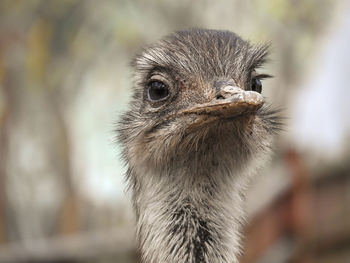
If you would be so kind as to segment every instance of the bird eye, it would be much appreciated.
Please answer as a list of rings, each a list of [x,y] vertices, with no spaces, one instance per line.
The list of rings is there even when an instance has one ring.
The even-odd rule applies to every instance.
[[[251,90],[255,91],[259,93],[263,92],[262,91],[262,84],[260,79],[258,78],[253,78],[251,86]]]
[[[149,99],[154,102],[162,100],[168,97],[169,93],[168,87],[162,82],[157,80],[156,80],[149,82],[148,95]]]

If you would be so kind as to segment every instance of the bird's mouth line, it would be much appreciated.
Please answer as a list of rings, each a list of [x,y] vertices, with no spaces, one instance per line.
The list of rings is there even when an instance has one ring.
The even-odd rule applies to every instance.
[[[259,109],[260,109],[263,103],[259,104],[255,104],[244,102],[230,102],[226,103],[213,104],[203,105],[184,110],[177,113],[176,116],[195,115],[200,115],[213,116],[221,118],[230,118],[246,114],[250,114],[254,113]]]
[[[187,125],[187,130],[194,130],[208,124],[212,124],[221,121],[231,121],[243,117],[247,117],[249,124],[256,113],[264,104],[264,100],[260,93],[249,91],[243,91],[235,94],[225,99],[217,99],[207,103],[194,105],[190,108],[184,109],[172,114],[165,116],[159,124],[152,128],[158,128],[174,120],[188,116]]]
[[[184,115],[192,115],[197,117],[190,122],[187,127],[187,130],[191,132],[202,128],[203,127],[211,127],[219,124],[220,123],[238,121],[243,123],[247,123],[251,124],[254,119],[256,112],[257,111],[244,111],[240,112],[236,112],[233,114],[222,114],[218,113],[214,114],[210,113],[187,113]]]
[[[180,117],[192,115],[193,116],[198,116],[199,119],[213,118],[218,119],[232,119],[239,116],[246,115],[251,115],[255,113],[263,106],[264,102],[263,97],[259,94],[255,92],[252,95],[250,91],[247,95],[243,93],[235,94],[231,97],[227,99],[220,100],[216,100],[212,102],[201,104],[195,105],[188,109],[185,109],[173,114],[166,116],[165,120],[168,120]]]

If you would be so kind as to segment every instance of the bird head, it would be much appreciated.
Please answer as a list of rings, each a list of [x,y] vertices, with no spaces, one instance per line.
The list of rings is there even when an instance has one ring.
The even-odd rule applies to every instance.
[[[199,166],[232,165],[238,166],[255,154],[268,149],[271,135],[278,129],[278,121],[275,111],[270,110],[261,94],[262,90],[262,80],[269,76],[265,74],[258,74],[257,70],[265,63],[269,48],[263,45],[253,45],[231,32],[200,29],[193,29],[188,31],[181,31],[170,35],[143,50],[133,61],[135,81],[132,100],[129,111],[124,114],[119,124],[119,140],[124,147],[124,157],[131,166],[139,165],[156,169],[168,169],[171,165],[175,167],[194,166],[196,170]]]

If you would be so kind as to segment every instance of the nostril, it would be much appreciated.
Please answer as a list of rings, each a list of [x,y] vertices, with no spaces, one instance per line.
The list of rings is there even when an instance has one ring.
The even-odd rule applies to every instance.
[[[221,100],[225,99],[222,95],[218,95],[217,94],[216,99]]]

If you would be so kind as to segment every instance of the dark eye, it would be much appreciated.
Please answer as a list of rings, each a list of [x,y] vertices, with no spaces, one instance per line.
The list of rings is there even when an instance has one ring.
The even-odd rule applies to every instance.
[[[156,80],[149,82],[148,95],[149,99],[152,101],[159,101],[164,99],[168,97],[169,93],[168,87],[162,82],[157,80]]]
[[[258,78],[253,78],[252,83],[251,90],[255,91],[259,93],[263,92],[262,91],[262,84],[260,79]]]

